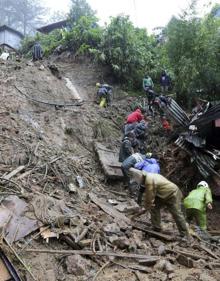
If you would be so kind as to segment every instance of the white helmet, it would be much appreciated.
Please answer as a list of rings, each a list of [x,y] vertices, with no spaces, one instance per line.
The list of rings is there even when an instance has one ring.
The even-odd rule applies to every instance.
[[[200,182],[199,182],[197,186],[202,186],[206,188],[210,187],[209,186],[207,182],[203,181],[202,181]]]

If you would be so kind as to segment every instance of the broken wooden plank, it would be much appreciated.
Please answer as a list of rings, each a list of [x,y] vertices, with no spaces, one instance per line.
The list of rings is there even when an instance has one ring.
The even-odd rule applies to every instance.
[[[152,236],[168,241],[173,241],[173,238],[170,236],[154,231],[149,230],[139,225],[135,224],[127,217],[123,214],[118,211],[113,207],[102,199],[98,198],[94,193],[89,193],[89,195],[90,199],[106,213],[113,217],[114,218],[119,221],[123,221],[130,225],[134,228],[142,231]]]
[[[119,152],[108,149],[104,146],[101,144],[97,142],[94,143],[95,150],[97,154],[102,167],[105,174],[107,178],[112,179],[119,179],[123,178],[123,174],[121,168],[121,164],[122,163],[118,162],[118,153]]]
[[[119,221],[122,220],[127,223],[130,224],[131,224],[131,220],[128,218],[126,216],[115,209],[109,204],[108,203],[103,201],[103,199],[99,199],[94,193],[89,193],[89,196],[92,201],[93,202],[101,208],[104,212],[108,214],[112,217]]]
[[[212,257],[216,259],[218,259],[220,258],[216,255],[209,249],[203,245],[200,245],[197,247],[206,252]]]
[[[94,252],[90,250],[58,250],[40,249],[27,249],[24,251],[28,252],[41,253],[55,254],[70,255],[77,255],[96,256],[111,256],[120,258],[139,259],[151,259],[155,257],[156,259],[156,256],[152,256],[140,254],[124,253],[111,252],[101,251]],[[161,257],[157,257],[158,259]]]
[[[158,232],[151,230],[149,230],[139,225],[132,223],[132,225],[131,223],[132,227],[138,230],[140,230],[146,233],[151,236],[164,240],[169,241],[174,241],[174,238],[171,236]]]
[[[140,271],[146,273],[151,273],[152,271],[151,269],[145,266],[138,265],[132,264],[124,264],[116,262],[113,262],[113,264],[120,266],[127,269],[131,269],[132,271],[135,270]]]
[[[12,178],[14,176],[20,172],[25,169],[25,166],[20,166],[18,167],[14,170],[12,171],[8,174],[2,177],[2,179],[8,180]]]

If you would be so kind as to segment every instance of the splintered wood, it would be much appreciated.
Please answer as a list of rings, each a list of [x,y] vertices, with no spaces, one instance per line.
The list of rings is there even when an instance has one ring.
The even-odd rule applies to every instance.
[[[118,153],[119,152],[108,149],[100,143],[97,142],[93,145],[95,145],[95,151],[96,151],[100,162],[102,167],[105,174],[108,179],[119,179],[123,178],[123,174],[121,168],[121,164],[122,163],[118,162]]]

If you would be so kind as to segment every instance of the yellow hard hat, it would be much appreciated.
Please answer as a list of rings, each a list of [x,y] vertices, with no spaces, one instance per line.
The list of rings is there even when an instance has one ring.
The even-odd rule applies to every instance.
[[[96,87],[100,87],[102,85],[100,83],[96,83]]]

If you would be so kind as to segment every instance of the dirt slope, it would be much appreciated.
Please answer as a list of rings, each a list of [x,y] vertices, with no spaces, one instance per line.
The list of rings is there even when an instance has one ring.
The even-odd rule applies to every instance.
[[[79,222],[70,226],[75,235],[89,225],[88,233],[84,237],[91,240],[88,249],[92,246],[96,250],[101,249],[112,252],[121,248],[124,252],[139,253],[158,256],[158,247],[163,246],[185,250],[178,242],[170,242],[165,245],[163,241],[144,235],[141,231],[133,231],[125,226],[119,225],[122,229],[118,235],[125,246],[109,243],[109,237],[103,229],[110,224],[115,223],[114,219],[98,208],[88,197],[88,192],[93,192],[102,199],[118,200],[123,203],[127,203],[132,200],[123,188],[123,184],[118,182],[106,184],[103,174],[93,150],[93,142],[97,140],[107,144],[109,148],[114,148],[120,145],[121,134],[120,127],[129,109],[129,99],[123,100],[117,100],[111,109],[103,110],[93,103],[95,89],[94,84],[103,79],[101,70],[97,71],[93,64],[81,64],[56,62],[63,79],[59,79],[53,75],[47,66],[47,62],[32,64],[25,62],[14,62],[0,63],[1,104],[0,109],[0,171],[2,175],[11,171],[20,165],[25,165],[25,169],[12,179],[25,191],[22,195],[30,205],[30,209],[34,209],[35,216],[39,219],[41,208],[35,208],[34,199],[38,196],[46,196],[63,202],[76,216]],[[218,270],[211,272],[210,268],[206,268],[203,262],[206,258],[207,253],[192,248],[188,249],[201,257],[201,262],[195,262],[193,269],[187,269],[176,262],[175,255],[170,254],[160,258],[169,261],[174,269],[169,272],[158,266],[148,268],[142,273],[134,274],[134,271],[108,262],[107,258],[82,259],[80,267],[75,259],[71,260],[62,255],[25,252],[24,248],[47,249],[72,249],[66,243],[55,238],[50,239],[48,245],[39,234],[36,239],[31,235],[13,245],[38,281],[44,281],[67,280],[125,280],[129,281],[138,280],[219,280]],[[165,154],[175,164],[173,158],[178,152],[172,151],[172,148],[166,149],[165,143],[166,139],[160,135],[160,128],[152,122],[150,127],[156,138],[149,137],[149,149],[154,150],[162,158]],[[55,106],[54,104],[67,105],[77,103],[73,93],[67,86],[64,78],[68,78],[79,95],[86,102],[79,106]],[[76,187],[76,191],[70,194],[68,187],[70,183],[74,183],[77,175],[82,177],[86,186],[83,190]],[[177,235],[176,227],[168,214],[164,212],[163,217],[166,228]],[[32,280],[30,276],[17,262],[6,246],[3,247],[14,261],[21,275],[28,280]],[[163,162],[163,171],[168,174],[172,167]],[[106,267],[97,278],[93,279],[100,267],[106,264]],[[149,217],[145,215],[139,218],[149,225]],[[62,223],[51,227],[63,230]],[[11,183],[6,187],[13,191],[15,185]],[[218,256],[220,250],[211,248]],[[208,257],[208,262],[215,262],[214,258]],[[121,95],[116,87],[116,97]],[[155,146],[155,138],[159,140]],[[125,267],[131,264],[127,263]]]

